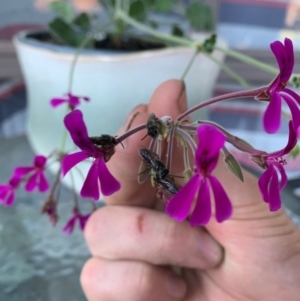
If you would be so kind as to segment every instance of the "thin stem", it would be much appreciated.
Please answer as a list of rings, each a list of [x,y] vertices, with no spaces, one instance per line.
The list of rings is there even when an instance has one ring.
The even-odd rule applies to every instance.
[[[231,134],[227,131],[221,126],[216,123],[210,121],[204,120],[200,120],[196,122],[199,124],[209,124],[215,127],[222,132],[225,136],[227,142],[228,142],[234,146],[238,149],[244,152],[246,152],[252,155],[258,155],[265,154],[265,152],[260,150],[258,150],[249,145],[249,146],[242,142],[243,140],[240,138]],[[196,131],[197,127],[189,125],[180,125],[179,127],[184,130]]]
[[[168,144],[167,151],[167,155],[166,168],[170,171],[171,168],[172,156],[173,142],[175,131],[176,126],[172,126],[172,127],[169,134]]]
[[[68,92],[71,92],[73,83],[74,73],[75,67],[82,50],[91,39],[94,38],[94,35],[99,32],[104,30],[107,27],[113,23],[111,22],[104,25],[102,25],[93,31],[93,33],[92,33],[85,38],[76,50],[71,66],[69,75],[68,88]]]
[[[238,74],[224,64],[219,61],[210,54],[206,53],[201,53],[204,55],[214,62],[216,64],[222,69],[230,76],[239,83],[243,86],[248,89],[252,88],[251,87],[247,82],[248,81],[243,80]]]
[[[245,98],[254,97],[259,94],[263,92],[266,88],[267,87],[263,87],[259,88],[245,91],[239,91],[226,94],[215,97],[203,102],[202,102],[183,113],[177,117],[177,122],[178,122],[190,114],[194,112],[203,107],[207,106],[211,104],[230,99]]]
[[[116,14],[114,18],[123,20],[126,23],[136,28],[141,31],[149,34],[161,40],[179,45],[193,47],[201,47],[201,45],[199,42],[191,40],[186,38],[182,38],[160,32],[149,27],[137,21],[130,17],[125,13],[123,11],[119,10],[120,11],[116,11]]]
[[[261,62],[246,55],[240,53],[236,51],[228,49],[225,49],[221,47],[217,46],[216,45],[214,49],[224,53],[229,56],[230,56],[247,64],[258,68],[269,73],[276,75],[278,74],[278,69],[274,67],[267,64]]]
[[[154,151],[156,144],[157,138],[155,137],[156,138],[152,138],[150,143],[149,148],[150,151]]]
[[[142,130],[147,128],[147,125],[146,124],[142,124],[142,125],[136,127],[130,130],[117,138],[118,142],[121,142],[132,135]]]
[[[195,58],[196,58],[198,53],[199,53],[199,51],[197,47],[195,47],[195,49],[191,58],[181,77],[180,80],[183,81],[184,81],[185,78],[189,71],[191,67],[194,62]]]
[[[176,132],[186,141],[187,141],[190,146],[191,149],[194,155],[195,151],[196,153],[197,146],[195,142],[191,136],[184,130],[182,126],[178,126],[177,128],[176,126]]]

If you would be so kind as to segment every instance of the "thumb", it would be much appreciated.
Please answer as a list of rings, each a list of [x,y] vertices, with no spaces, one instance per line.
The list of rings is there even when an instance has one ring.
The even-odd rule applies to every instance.
[[[107,164],[109,169],[114,176],[121,183],[121,189],[113,195],[105,198],[105,203],[115,205],[128,205],[148,207],[153,207],[156,200],[156,192],[154,187],[152,187],[150,181],[146,180],[143,184],[139,184],[137,180],[141,159],[138,150],[142,147],[148,148],[150,141],[149,137],[141,140],[146,134],[146,130],[142,130],[126,139],[124,145],[124,149],[118,144],[115,154]],[[167,115],[174,119],[186,109],[186,98],[184,90],[184,82],[177,80],[169,80],[160,85],[156,90],[153,95],[148,106],[141,106],[134,109],[127,120],[131,120],[131,116],[135,116],[130,127],[131,129],[135,127],[146,123],[150,113],[154,113],[158,118]],[[126,126],[119,130],[118,135],[124,134]]]

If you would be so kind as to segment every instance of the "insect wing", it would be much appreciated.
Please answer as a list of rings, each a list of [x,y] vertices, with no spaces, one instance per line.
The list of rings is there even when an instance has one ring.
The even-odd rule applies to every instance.
[[[143,160],[142,161],[140,165],[138,176],[138,181],[140,184],[144,183],[151,173],[151,168],[148,163]]]

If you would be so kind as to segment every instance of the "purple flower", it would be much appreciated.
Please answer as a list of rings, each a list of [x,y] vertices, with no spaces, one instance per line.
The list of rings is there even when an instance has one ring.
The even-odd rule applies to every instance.
[[[8,184],[2,185],[0,185],[0,202],[4,204],[6,206],[12,206],[14,202],[15,196],[15,192],[19,185],[21,181],[21,178],[15,175],[9,180]]]
[[[33,166],[17,167],[14,172],[14,174],[21,178],[25,177],[23,176],[28,176],[28,178],[26,178],[26,184],[25,189],[30,192],[34,190],[37,186],[40,192],[44,192],[48,190],[49,189],[49,185],[47,180],[44,174],[45,166],[46,166],[47,158],[44,156],[40,155],[36,155],[34,158],[34,162]]]
[[[99,184],[103,195],[107,196],[112,194],[120,189],[120,184],[110,173],[105,163],[105,154],[102,150],[95,146],[89,138],[86,126],[84,122],[82,112],[79,110],[74,110],[65,117],[64,121],[65,125],[68,130],[75,145],[79,147],[81,151],[65,156],[62,161],[62,169],[63,175],[66,175],[68,171],[80,162],[90,157],[95,159],[94,160],[91,167],[89,170],[80,193],[84,197],[90,197],[97,201],[100,197],[99,188]]]
[[[193,226],[207,224],[211,216],[211,209],[209,185],[214,193],[216,217],[218,222],[222,222],[230,217],[232,213],[232,206],[228,197],[225,191],[216,177],[212,176],[211,173],[217,165],[220,150],[225,145],[225,136],[221,132],[211,125],[203,125],[197,128],[198,139],[199,143],[196,151],[195,158],[196,172],[186,184],[168,203],[166,209],[166,213],[178,221],[184,221],[189,214],[194,198],[198,190],[198,194],[195,207],[190,218],[190,224]]]
[[[71,93],[68,93],[65,97],[59,98],[55,98],[51,99],[50,103],[53,108],[54,108],[65,103],[66,105],[67,103],[72,110],[73,110],[78,106],[80,105],[80,99],[83,99],[84,101],[88,101],[90,100],[89,97],[81,96],[76,96]]]
[[[281,208],[281,204],[280,191],[286,186],[287,182],[287,176],[283,167],[287,163],[282,157],[290,152],[295,146],[297,142],[297,138],[298,134],[295,130],[291,120],[289,123],[289,138],[287,144],[283,149],[273,153],[261,156],[252,156],[252,160],[257,163],[266,170],[259,179],[258,184],[264,201],[269,204],[270,211],[276,211]]]
[[[281,99],[283,99],[287,104],[291,112],[293,124],[296,130],[300,124],[300,112],[298,106],[300,103],[300,96],[293,91],[286,87],[288,81],[292,73],[294,65],[294,54],[292,41],[286,37],[283,44],[279,41],[272,42],[270,46],[272,51],[276,58],[279,69],[279,74],[273,81],[268,88],[268,89],[256,97],[257,100],[269,101],[268,105],[263,118],[264,127],[267,133],[274,133],[279,130],[281,121]]]
[[[78,220],[79,224],[81,230],[84,230],[86,224],[91,214],[83,215],[82,216],[76,207],[73,211],[73,215],[72,216],[68,221],[62,230],[64,232],[68,235],[72,234],[73,231],[75,226],[76,221]]]

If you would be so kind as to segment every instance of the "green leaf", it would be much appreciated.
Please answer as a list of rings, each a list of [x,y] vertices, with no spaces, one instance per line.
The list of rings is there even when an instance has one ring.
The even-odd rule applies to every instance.
[[[70,46],[77,47],[80,45],[85,37],[86,36],[82,33],[77,32],[74,28],[63,19],[61,18],[56,18],[48,24],[49,29],[51,34],[60,42],[64,44],[66,44]]]
[[[152,5],[154,10],[156,10],[160,12],[167,12],[171,10],[173,10],[172,9],[174,2],[178,2],[177,1],[171,0],[157,0],[159,1],[155,1]]]
[[[224,147],[223,146],[223,151],[225,155],[225,159],[224,161],[229,170],[238,178],[243,182],[244,182],[244,179],[242,170],[239,163],[231,153]]]
[[[144,21],[146,18],[147,14],[143,1],[138,0],[131,3],[129,10],[129,15],[133,18],[139,21]]]
[[[292,79],[292,83],[294,84],[295,88],[299,88],[300,86],[300,76],[294,76]]]
[[[91,20],[88,14],[86,13],[81,13],[74,19],[72,23],[77,26],[84,30],[89,30],[91,27]]]
[[[198,31],[210,31],[214,29],[214,25],[213,14],[211,9],[208,5],[201,3],[197,2],[193,2],[187,9],[186,12],[186,16],[189,21],[192,28]]]
[[[184,32],[183,31],[178,25],[174,24],[172,27],[172,35],[173,35],[177,36],[182,37],[184,36]]]
[[[67,21],[70,22],[74,19],[75,15],[73,8],[71,4],[71,3],[64,1],[54,1],[49,4],[50,9],[59,16],[63,18]]]
[[[300,146],[297,144],[292,150],[289,154],[293,159],[297,158],[299,156],[300,152]]]
[[[212,34],[209,38],[205,40],[202,46],[204,52],[208,53],[212,53],[214,49],[216,43],[217,37],[217,35],[216,34]]]

